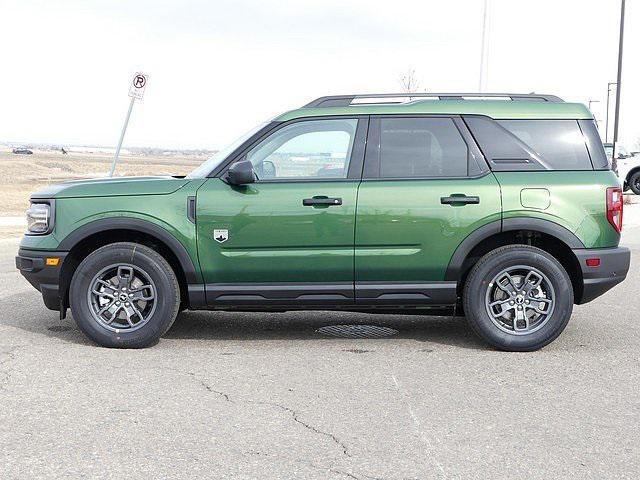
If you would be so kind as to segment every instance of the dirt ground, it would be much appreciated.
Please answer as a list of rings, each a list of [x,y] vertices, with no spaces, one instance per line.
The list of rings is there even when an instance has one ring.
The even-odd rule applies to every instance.
[[[83,178],[105,177],[111,165],[112,157],[106,154],[89,154],[71,153],[64,155],[59,152],[35,150],[33,155],[17,155],[4,151],[0,151],[0,165],[2,172],[0,179],[0,191],[4,200],[0,203],[0,216],[22,216],[28,205],[28,200],[31,193],[48,184]],[[184,157],[174,156],[161,157],[157,156],[121,156],[116,172],[116,176],[173,175],[183,175],[188,173],[207,158],[193,155]]]

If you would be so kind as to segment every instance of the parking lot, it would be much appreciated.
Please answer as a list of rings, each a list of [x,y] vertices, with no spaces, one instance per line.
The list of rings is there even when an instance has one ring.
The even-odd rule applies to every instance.
[[[639,299],[640,225],[635,205],[627,207],[623,244],[632,248],[632,268],[625,283],[592,303],[576,307],[571,322],[559,340],[535,353],[504,353],[491,350],[475,338],[462,319],[317,312],[258,314],[184,312],[158,346],[143,350],[110,350],[90,345],[69,317],[61,322],[13,267],[18,239],[0,239],[0,478],[196,478],[237,479],[272,478],[321,479],[530,478],[636,478],[640,467],[640,366]],[[318,327],[349,323],[384,325],[400,332],[385,339],[334,339],[315,333]]]

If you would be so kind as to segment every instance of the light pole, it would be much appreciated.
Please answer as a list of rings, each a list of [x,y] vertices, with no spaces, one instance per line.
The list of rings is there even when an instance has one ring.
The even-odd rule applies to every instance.
[[[619,37],[618,65],[617,78],[616,101],[613,140],[613,165],[615,170],[616,164],[616,148],[618,139],[619,121],[620,99],[622,84],[621,86],[622,65],[623,51],[625,4],[625,0],[621,0],[620,32]]]
[[[600,101],[598,100],[594,100],[590,99],[588,102],[588,108],[591,112],[591,105],[594,103],[600,103]],[[595,113],[592,112],[595,120],[597,126],[598,122]]]
[[[489,52],[485,53],[487,40],[487,31],[488,9],[488,0],[484,0],[483,22],[482,27],[481,50],[480,68],[479,77],[479,92],[483,92],[485,87],[485,79],[484,81],[485,74],[484,72],[486,67],[485,62],[485,57],[488,57],[488,53]]]
[[[613,85],[617,85],[617,82],[608,82],[607,87],[607,102],[606,111],[605,132],[605,143],[608,142],[609,119],[610,100],[611,86]]]

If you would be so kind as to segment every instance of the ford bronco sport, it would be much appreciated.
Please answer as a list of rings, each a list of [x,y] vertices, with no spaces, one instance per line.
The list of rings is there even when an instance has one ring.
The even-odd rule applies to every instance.
[[[75,181],[48,187],[32,195],[27,228],[15,263],[27,280],[42,293],[45,305],[64,317],[69,306],[80,329],[98,344],[111,347],[142,347],[153,343],[170,328],[181,308],[244,311],[331,310],[432,315],[464,314],[473,330],[493,347],[513,351],[534,351],[553,341],[566,327],[574,305],[589,302],[625,279],[630,264],[630,250],[619,246],[623,204],[620,184],[610,167],[589,109],[548,95],[411,94],[323,97],[254,129],[185,177],[117,178]]]

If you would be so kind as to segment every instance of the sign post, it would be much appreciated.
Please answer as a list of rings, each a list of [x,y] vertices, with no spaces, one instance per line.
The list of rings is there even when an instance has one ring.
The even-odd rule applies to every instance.
[[[134,77],[128,94],[131,98],[128,110],[115,153],[109,173],[109,177],[113,177],[121,148],[125,134],[135,101],[137,99],[142,99],[144,94],[148,78],[148,75],[140,72],[137,72]]]

